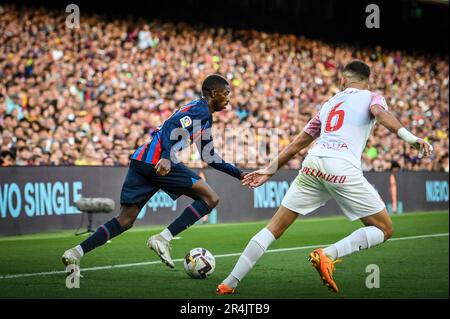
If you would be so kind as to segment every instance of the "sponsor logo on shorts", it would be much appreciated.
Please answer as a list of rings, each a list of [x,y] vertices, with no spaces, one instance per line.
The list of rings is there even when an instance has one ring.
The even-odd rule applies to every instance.
[[[329,174],[324,173],[316,169],[309,168],[307,167],[303,167],[300,172],[302,174],[308,175],[326,180],[327,182],[343,184],[344,182],[345,184],[346,176],[342,176]]]

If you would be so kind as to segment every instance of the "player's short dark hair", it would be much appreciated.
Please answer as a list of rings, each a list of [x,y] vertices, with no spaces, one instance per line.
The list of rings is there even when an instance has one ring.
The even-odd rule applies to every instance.
[[[215,90],[224,90],[225,86],[229,85],[228,81],[223,77],[217,74],[212,74],[214,75],[210,75],[203,81],[202,86],[202,91],[203,95],[207,95],[210,91]]]
[[[370,68],[367,64],[362,61],[358,60],[354,60],[350,62],[344,67],[343,73],[346,74],[346,73],[356,77],[361,80],[366,80],[369,78],[370,74],[371,73]]]

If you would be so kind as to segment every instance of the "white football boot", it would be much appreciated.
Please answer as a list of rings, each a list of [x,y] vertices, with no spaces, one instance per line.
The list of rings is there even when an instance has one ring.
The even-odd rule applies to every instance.
[[[81,255],[76,248],[72,248],[70,249],[65,251],[63,255],[62,256],[62,261],[65,266],[66,266],[73,264],[78,266],[80,265],[80,261],[82,257]]]
[[[170,243],[160,235],[153,235],[155,236],[151,236],[148,240],[147,245],[151,250],[155,251],[158,256],[160,257],[161,261],[169,267],[171,268],[175,268],[174,262],[173,261],[170,255]]]

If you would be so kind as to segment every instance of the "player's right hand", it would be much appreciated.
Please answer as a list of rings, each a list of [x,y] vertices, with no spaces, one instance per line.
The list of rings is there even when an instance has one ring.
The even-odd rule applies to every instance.
[[[157,175],[164,176],[165,176],[170,173],[171,167],[171,161],[167,159],[161,158],[156,165],[155,168]]]
[[[422,139],[418,139],[416,143],[412,145],[415,149],[419,150],[419,152],[423,154],[424,157],[430,156],[432,154],[433,150],[433,148],[431,144]]]
[[[270,179],[274,174],[269,172],[267,169],[261,169],[247,174],[242,181],[242,186],[247,186],[251,188],[255,188],[260,186]]]

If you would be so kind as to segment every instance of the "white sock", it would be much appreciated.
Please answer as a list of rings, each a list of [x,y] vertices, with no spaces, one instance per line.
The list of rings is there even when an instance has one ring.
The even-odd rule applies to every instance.
[[[75,248],[75,249],[80,255],[81,258],[84,254],[84,252],[81,246],[79,245],[78,244]]]
[[[324,253],[329,257],[334,260],[341,257],[348,255],[363,249],[367,249],[378,245],[384,242],[384,233],[378,228],[374,226],[370,226],[361,228],[355,231],[348,236],[332,245],[324,249]]]
[[[169,229],[167,228],[163,230],[160,234],[163,238],[170,242],[173,238],[173,236]]]
[[[330,245],[323,250],[326,256],[327,256],[333,260],[337,259],[338,252],[336,247],[334,246],[336,245]]]
[[[254,236],[250,241],[241,255],[239,259],[231,273],[224,281],[225,284],[234,289],[237,285],[239,281],[241,281],[265,252],[270,245],[275,239],[274,235],[266,228],[264,228]]]

